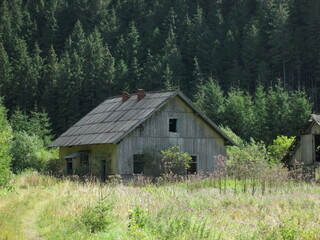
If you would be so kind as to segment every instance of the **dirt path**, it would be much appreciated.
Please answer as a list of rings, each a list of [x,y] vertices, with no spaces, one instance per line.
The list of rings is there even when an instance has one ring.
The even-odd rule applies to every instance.
[[[35,204],[33,208],[28,209],[27,213],[25,213],[22,217],[22,225],[23,233],[25,237],[25,239],[40,240],[44,240],[45,238],[39,234],[38,229],[37,222],[39,218],[39,215],[47,203],[47,200],[43,199],[45,200],[35,203]]]

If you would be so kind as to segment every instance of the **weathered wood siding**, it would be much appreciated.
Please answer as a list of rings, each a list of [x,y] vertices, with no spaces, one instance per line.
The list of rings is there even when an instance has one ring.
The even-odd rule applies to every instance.
[[[289,164],[290,165],[292,166],[295,162],[295,161],[303,163],[305,166],[309,166],[314,164],[315,162],[315,142],[314,135],[319,135],[320,133],[320,126],[317,124],[312,124],[308,130],[307,130],[305,135],[301,135],[299,143],[297,148]]]
[[[307,135],[301,135],[300,137],[300,141],[297,149],[290,163],[290,165],[292,165],[296,162],[295,161],[304,163],[304,165],[308,165],[313,164],[314,160],[314,142],[312,133]]]
[[[107,166],[106,173],[107,175],[112,174],[116,174],[116,155],[117,153],[116,148],[117,146],[113,144],[102,144],[98,145],[86,145],[67,147],[59,147],[59,157],[64,160],[64,157],[76,152],[89,150],[89,165],[90,173],[99,177],[101,173],[101,160],[106,160]],[[80,157],[76,157],[78,158],[73,159],[73,169],[79,169]],[[66,163],[64,166],[64,171],[66,168]]]
[[[318,135],[320,135],[320,126],[317,124],[313,124],[311,127],[311,134]]]
[[[197,171],[206,173],[214,171],[215,166],[215,156],[220,154],[225,155],[226,151],[225,146],[224,139],[218,134],[195,113],[193,111],[180,97],[176,96],[170,102],[153,114],[153,116],[146,121],[142,127],[136,129],[125,137],[118,145],[117,152],[117,169],[119,174],[133,174],[133,155],[136,154],[143,153],[145,148],[152,148],[161,150],[166,149],[171,146],[180,146],[181,150],[197,157]],[[178,133],[169,132],[169,118],[178,118]]]

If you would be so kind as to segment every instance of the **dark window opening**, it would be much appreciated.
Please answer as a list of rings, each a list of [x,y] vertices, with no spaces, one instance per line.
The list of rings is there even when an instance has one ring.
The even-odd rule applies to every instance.
[[[144,169],[144,155],[142,154],[134,154],[133,157],[133,173],[136,174],[142,174]]]
[[[177,132],[177,123],[178,119],[174,118],[170,118],[172,119],[169,119],[169,132]]]
[[[88,154],[85,154],[81,155],[81,166],[84,167],[88,168],[89,166],[89,155]]]
[[[67,166],[66,171],[67,175],[71,175],[73,172],[72,166],[73,168],[72,163],[72,158],[67,158],[66,160],[67,164],[66,162]]]
[[[107,166],[106,161],[104,158],[102,161],[101,159],[101,181],[104,182],[106,181],[106,164]]]
[[[192,160],[189,162],[189,166],[187,170],[187,174],[196,174],[197,172],[197,156],[191,156]]]
[[[315,141],[315,160],[316,162],[320,162],[320,135],[314,135]]]

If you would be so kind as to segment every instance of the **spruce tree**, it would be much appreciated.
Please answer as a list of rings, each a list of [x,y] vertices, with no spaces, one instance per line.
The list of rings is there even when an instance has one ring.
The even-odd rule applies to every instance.
[[[12,130],[8,122],[7,117],[7,111],[3,105],[1,99],[0,102],[0,187],[5,186],[8,182],[10,178],[10,173],[11,157],[10,150],[12,139]]]
[[[10,88],[11,83],[12,79],[11,80],[12,74],[11,76],[12,72],[11,65],[9,61],[9,58],[6,52],[2,43],[0,41],[0,95],[1,97],[5,96]]]
[[[51,45],[49,50],[48,55],[45,59],[44,67],[43,86],[43,92],[41,100],[42,105],[44,106],[47,111],[49,116],[51,119],[53,124],[53,128],[56,129],[56,125],[57,119],[55,116],[56,111],[57,113],[58,106],[57,102],[58,94],[58,88],[59,70],[59,64],[57,56],[54,49],[52,45]]]

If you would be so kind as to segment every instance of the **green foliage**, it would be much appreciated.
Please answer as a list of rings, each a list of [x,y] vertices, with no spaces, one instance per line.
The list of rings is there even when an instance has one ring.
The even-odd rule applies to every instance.
[[[50,144],[52,138],[50,124],[49,119],[46,112],[45,111],[39,112],[36,107],[35,110],[30,113],[30,115],[28,115],[24,112],[18,109],[15,110],[11,117],[10,122],[14,132],[26,132],[26,134],[33,135],[33,134],[37,136],[43,141],[45,146],[49,145],[49,142]]]
[[[264,168],[270,175],[274,175],[267,184],[268,191],[262,192],[263,182],[255,185],[256,191],[256,197],[247,192],[240,191],[233,193],[236,181],[229,176],[227,178],[226,189],[219,194],[218,186],[220,181],[217,176],[193,176],[183,181],[162,186],[150,184],[148,186],[134,187],[122,183],[116,183],[111,186],[93,182],[79,183],[66,180],[60,180],[34,172],[26,172],[14,176],[12,182],[17,190],[13,192],[0,193],[1,208],[0,213],[0,238],[23,239],[26,232],[36,234],[48,239],[77,239],[84,240],[89,239],[174,239],[179,240],[196,239],[317,239],[320,233],[319,225],[320,221],[318,217],[320,212],[319,199],[320,188],[318,184],[304,181],[299,182],[281,178],[276,169],[270,172]],[[237,180],[237,188],[243,188],[245,183]],[[247,176],[247,185],[253,185]],[[101,195],[108,197],[101,201]],[[96,227],[106,224],[106,228]],[[105,222],[100,219],[106,219],[110,220]]]
[[[227,126],[225,127],[221,125],[221,126],[218,127],[230,138],[236,143],[239,147],[244,146],[245,142],[237,135],[232,131],[230,127]]]
[[[47,162],[57,157],[58,154],[56,149],[52,149],[48,150],[47,148],[52,138],[49,120],[47,114],[43,111],[39,113],[36,108],[28,115],[24,112],[18,109],[15,110],[11,117],[10,122],[14,132],[14,140],[11,147],[11,153],[13,157],[12,168],[14,172],[19,172],[29,168],[34,169],[40,171],[45,170]]]
[[[179,146],[174,146],[172,147],[171,147],[166,150],[162,150],[160,151],[161,155],[161,164],[162,172],[165,174],[186,174],[186,171],[189,166],[189,162],[193,159],[191,157],[188,153],[184,152],[181,152]]]
[[[238,88],[232,88],[225,97],[219,85],[211,80],[203,86],[200,86],[198,95],[196,95],[196,104],[213,120],[217,123],[229,127],[239,136],[248,143],[252,137],[255,141],[262,141],[269,145],[279,135],[284,135],[293,136],[297,134],[299,129],[310,115],[312,106],[311,101],[306,97],[306,92],[301,90],[297,91],[287,91],[279,84],[266,90],[260,84],[256,89],[255,93],[252,97],[249,93]]]
[[[251,129],[254,116],[253,108],[253,104],[252,97],[247,93],[239,89],[231,89],[225,102],[225,109],[223,113],[223,124],[230,127],[234,131],[245,140],[249,140],[250,138]]]
[[[112,216],[110,212],[112,210],[112,206],[110,204],[106,204],[105,202],[101,200],[94,205],[92,206],[87,206],[83,211],[80,220],[86,227],[89,232],[94,233],[106,230],[109,225],[113,222],[112,220]]]
[[[316,103],[315,110],[319,108],[318,104],[320,99],[317,94],[319,86],[319,34],[316,30],[319,22],[319,2],[312,0],[305,4],[295,1],[258,1],[246,0],[231,4],[227,1],[153,1],[93,1],[87,4],[83,1],[76,0],[71,3],[65,0],[57,1],[5,1],[0,2],[0,89],[5,105],[11,112],[18,107],[24,112],[31,112],[36,103],[41,109],[45,108],[52,121],[53,133],[59,134],[88,112],[98,103],[107,97],[117,94],[124,90],[133,91],[137,88],[143,88],[147,90],[180,89],[195,100],[202,109],[217,124],[227,125],[248,142],[252,136],[257,141],[262,140],[270,145],[277,135],[293,136],[311,111],[309,96]],[[300,89],[308,89],[308,98],[306,93]],[[285,120],[283,129],[279,122]],[[209,79],[217,79],[220,85]],[[279,114],[279,109],[283,109],[283,116]],[[262,87],[270,86],[267,92]],[[235,125],[237,116],[240,121]],[[283,86],[281,90],[274,86]],[[286,94],[289,89],[294,92]]]
[[[14,172],[19,172],[29,168],[34,169],[39,171],[43,170],[46,162],[51,156],[46,153],[43,145],[43,141],[34,134],[30,135],[24,131],[15,133],[15,137],[11,147],[11,151],[13,159],[12,162],[12,168]]]
[[[161,168],[160,170],[161,160],[161,154],[159,150],[155,148],[147,148],[143,149],[144,160],[145,172],[146,175],[151,175],[156,176],[161,174]]]
[[[267,149],[264,143],[262,142],[257,142],[252,139],[248,143],[244,143],[244,145],[239,147],[237,146],[231,146],[227,147],[227,153],[228,159],[232,162],[240,162],[243,164],[251,162],[262,162],[267,163],[269,160]]]
[[[6,114],[6,110],[4,106],[2,104],[2,100],[0,100],[0,187],[6,185],[8,182],[10,176],[10,172],[11,158],[10,149],[12,141],[12,130],[10,126],[9,125]]]
[[[238,145],[236,146],[227,146],[227,152],[228,160],[231,162],[235,162],[243,164],[246,164],[252,162],[259,162],[268,163],[269,159],[269,157],[266,145],[262,142],[257,142],[253,139],[251,138],[249,142],[247,142],[243,140],[237,135],[228,127],[222,127],[221,129]]]
[[[295,137],[279,136],[274,140],[272,145],[268,146],[268,151],[270,155],[270,163],[275,164],[280,164],[282,159],[286,154],[289,147],[291,146],[295,139]]]
[[[136,230],[134,229],[144,228],[146,224],[146,214],[145,210],[143,210],[140,206],[136,206],[135,209],[130,211],[129,214],[129,224],[128,226],[130,230]]]
[[[199,90],[197,94],[196,94],[194,98],[196,99],[196,105],[202,109],[207,116],[215,122],[217,123],[221,123],[223,116],[222,116],[224,112],[225,100],[224,93],[219,85],[214,79],[210,78],[209,77],[208,81],[203,84],[198,85]]]
[[[59,158],[59,155],[58,148],[54,148],[50,150],[51,155],[47,162],[46,161],[45,169],[44,167],[45,172],[48,172],[58,176],[64,173],[65,160],[61,158]]]

